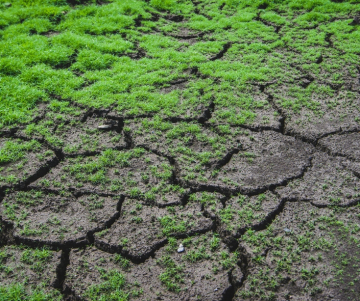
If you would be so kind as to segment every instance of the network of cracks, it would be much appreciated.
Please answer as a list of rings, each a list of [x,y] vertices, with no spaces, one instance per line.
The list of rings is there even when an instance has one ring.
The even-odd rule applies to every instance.
[[[46,273],[53,287],[61,291],[66,300],[81,299],[89,284],[102,278],[100,266],[106,270],[119,269],[119,254],[127,263],[124,272],[129,282],[140,286],[144,295],[151,299],[182,300],[200,298],[207,300],[243,300],[239,292],[247,286],[250,275],[255,272],[254,258],[262,257],[271,269],[273,247],[266,247],[260,255],[254,254],[244,236],[249,233],[266,231],[270,226],[274,237],[284,237],[307,230],[298,226],[312,219],[315,214],[331,216],[333,208],[343,208],[345,213],[355,216],[360,202],[359,187],[360,166],[358,159],[360,148],[359,130],[343,131],[323,134],[313,140],[286,131],[286,115],[277,129],[232,127],[235,132],[225,134],[214,124],[207,123],[215,107],[211,104],[202,115],[208,117],[192,121],[197,123],[207,137],[226,136],[226,142],[218,159],[211,159],[192,171],[193,176],[189,176],[188,167],[197,162],[186,162],[175,147],[180,142],[175,139],[166,140],[166,131],[159,131],[157,138],[153,139],[154,131],[137,131],[142,123],[152,117],[131,118],[127,120],[108,111],[85,110],[76,123],[62,130],[63,137],[79,143],[76,151],[55,147],[40,137],[28,137],[21,127],[2,132],[1,144],[10,141],[20,144],[37,141],[38,146],[28,152],[22,163],[9,164],[2,169],[1,206],[2,244],[8,254],[9,265],[24,251],[14,246],[25,246],[36,249],[44,247],[52,251],[52,259],[47,264]],[[159,276],[165,271],[164,258],[181,267],[180,274],[186,279],[179,282],[180,293],[165,289]],[[189,131],[185,144],[195,153],[211,150],[210,144]],[[285,278],[281,288],[286,296],[296,296],[303,283]],[[90,151],[80,137],[85,130],[101,139]],[[321,298],[336,299],[334,291],[320,293]],[[177,253],[178,244],[185,242],[185,253]],[[167,122],[178,124],[190,122],[177,119]],[[16,179],[12,184],[6,181],[10,176]],[[99,165],[105,173],[97,174]],[[245,215],[248,208],[252,212],[250,217]],[[27,276],[36,278],[28,269]],[[44,113],[36,122],[46,118]]]
[[[357,235],[360,212],[360,126],[354,119],[355,111],[330,112],[315,122],[308,122],[303,111],[297,122],[277,101],[287,88],[276,81],[265,83],[249,83],[254,94],[267,101],[269,106],[259,110],[259,118],[253,123],[236,124],[224,123],[214,101],[189,109],[188,117],[166,117],[161,119],[151,114],[124,117],[113,106],[108,109],[94,109],[60,98],[59,102],[68,102],[78,114],[63,116],[61,122],[49,123],[46,134],[30,130],[24,125],[0,131],[0,148],[9,143],[25,151],[25,156],[0,168],[0,244],[1,282],[7,285],[27,278],[31,285],[46,281],[46,290],[57,290],[64,300],[87,300],[92,288],[101,292],[103,282],[110,279],[113,271],[123,274],[127,283],[121,288],[135,300],[258,300],[262,294],[270,300],[344,300],[358,297],[359,260]],[[330,87],[339,95],[343,89],[359,94],[358,85],[352,78],[343,87],[320,81],[294,63],[298,74],[290,80],[297,86],[305,88],[313,82]],[[192,75],[198,79],[207,79],[196,67],[188,70],[190,78],[169,83],[161,92],[166,93],[185,87]],[[36,117],[28,124],[45,125],[53,117],[47,104],[40,106]],[[171,37],[191,43],[204,36],[185,31]],[[209,57],[209,61],[221,60],[236,42],[228,42],[216,55]],[[258,15],[257,20],[274,29],[275,33],[281,35],[281,27],[265,21]],[[139,47],[131,59],[146,58],[146,53]],[[182,22],[181,16],[167,15],[166,20]],[[338,51],[331,41],[331,35],[326,36],[328,47]],[[46,250],[47,261],[41,261],[41,250]],[[337,114],[346,112],[351,117],[340,118]],[[184,245],[185,251],[178,254],[179,244]],[[260,120],[264,115],[269,122],[264,125]],[[38,258],[42,267],[33,264]],[[256,290],[265,287],[265,293]],[[316,63],[321,64],[323,56]]]

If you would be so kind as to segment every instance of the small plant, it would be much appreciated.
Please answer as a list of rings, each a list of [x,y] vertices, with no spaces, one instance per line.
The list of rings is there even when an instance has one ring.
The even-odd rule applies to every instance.
[[[122,257],[121,255],[117,254],[115,257],[115,262],[117,263],[125,270],[129,269],[130,265],[130,261],[129,260]]]
[[[115,270],[106,271],[100,270],[101,275],[102,283],[93,285],[88,288],[85,293],[85,296],[91,300],[122,300],[124,301],[129,300],[129,293],[125,293],[123,290],[126,284],[126,281],[124,276]]]
[[[219,247],[220,241],[220,237],[219,239],[218,235],[214,235],[210,242],[210,245],[211,251],[215,252],[214,251]]]
[[[166,286],[168,290],[176,292],[180,292],[180,284],[184,283],[183,274],[183,268],[179,265],[178,265],[168,256],[163,256],[158,260],[158,264],[165,267],[165,272],[161,274],[160,274],[159,278],[162,283]]]

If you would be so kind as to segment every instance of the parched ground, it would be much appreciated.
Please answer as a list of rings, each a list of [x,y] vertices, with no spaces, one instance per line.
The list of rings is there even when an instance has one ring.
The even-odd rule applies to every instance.
[[[0,300],[57,300],[76,301],[179,300],[253,301],[360,300],[360,0],[110,0],[0,0]]]

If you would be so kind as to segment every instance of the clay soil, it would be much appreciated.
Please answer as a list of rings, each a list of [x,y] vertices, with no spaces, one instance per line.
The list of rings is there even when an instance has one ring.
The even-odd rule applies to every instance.
[[[5,40],[13,31],[20,30],[29,38],[46,39],[48,45],[60,45],[69,52],[59,62],[51,63],[44,59],[26,62],[23,70],[0,60],[0,76],[26,82],[27,91],[41,90],[43,94],[23,119],[0,123],[0,300],[9,300],[18,294],[24,300],[64,300],[68,301],[119,300],[287,301],[324,300],[340,301],[360,299],[360,44],[359,1],[275,1],[213,1],[209,0],[155,1],[130,0],[125,3],[70,1],[54,5],[54,15],[41,20],[35,13],[21,14],[13,19],[0,15],[0,38]],[[12,15],[19,6],[0,2],[1,9]],[[39,76],[50,68],[59,82]],[[35,75],[27,75],[26,67]]]

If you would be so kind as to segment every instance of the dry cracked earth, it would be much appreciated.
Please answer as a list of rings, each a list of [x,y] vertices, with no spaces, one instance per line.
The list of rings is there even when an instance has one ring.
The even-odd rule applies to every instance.
[[[134,15],[134,29],[149,26],[140,34],[164,39],[159,49],[146,48],[141,36],[130,39],[130,30],[121,36],[134,44],[133,51],[120,56],[123,62],[148,65],[159,58],[157,51],[171,47],[186,58],[188,49],[198,49],[202,56],[190,65],[180,61],[181,76],[155,70],[166,82],[154,83],[153,97],[161,105],[168,100],[160,95],[178,95],[174,107],[151,111],[144,108],[131,112],[131,106],[123,105],[122,100],[96,106],[49,91],[50,100],[39,103],[28,121],[3,126],[0,132],[0,152],[9,159],[0,164],[0,295],[10,294],[14,284],[22,283],[27,300],[230,300],[360,300],[360,122],[360,83],[359,50],[355,51],[331,29],[337,24],[345,33],[359,32],[358,5],[350,4],[356,9],[303,23],[300,17],[310,11],[297,11],[292,15],[283,8],[258,6],[243,13],[247,27],[238,33],[243,21],[196,30],[187,24],[218,18],[215,9],[227,19],[237,14],[226,2],[206,1],[187,1],[192,5],[191,18],[169,9],[149,9],[148,16]],[[69,64],[58,67],[81,79],[88,76],[76,90],[88,93],[93,85],[101,85],[100,73],[117,72],[114,66],[90,74],[70,67],[78,63],[75,55]],[[237,69],[262,57],[257,69],[266,64],[277,72],[235,81],[243,75]],[[283,42],[259,57],[251,55],[253,44],[270,47],[279,41]],[[267,10],[286,19],[283,23],[267,17]],[[55,30],[42,35],[48,40],[62,33]],[[66,13],[82,9],[85,5],[72,6]],[[343,77],[334,79],[332,65]],[[140,87],[125,88],[133,95]],[[113,4],[98,3],[95,9]],[[178,253],[179,244],[184,246],[184,252]],[[300,48],[311,38],[307,49]]]

